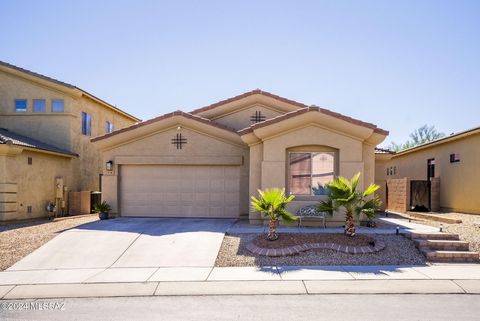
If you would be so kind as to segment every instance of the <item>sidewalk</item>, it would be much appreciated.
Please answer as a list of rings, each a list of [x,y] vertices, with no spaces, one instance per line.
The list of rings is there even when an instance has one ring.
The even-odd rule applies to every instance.
[[[445,264],[441,265],[411,266],[316,266],[232,267],[196,268],[187,267],[167,268],[126,268],[92,269],[39,270],[31,271],[6,271],[0,273],[0,299],[11,299],[79,297],[178,295],[239,295],[276,294],[365,293],[455,293],[480,294],[480,265],[470,264]]]
[[[349,293],[354,294],[371,293],[447,293],[480,294],[480,264],[431,264],[419,266],[280,266],[260,267],[164,266],[127,267],[51,269],[8,270],[0,273],[0,299],[12,299],[82,297],[138,296],[169,295],[203,295],[310,294],[318,294]],[[395,234],[397,224],[401,233],[422,232],[439,232],[436,228],[386,217],[379,219],[392,226],[392,228],[373,229],[358,227],[358,233]],[[338,228],[303,228],[281,227],[279,231],[290,233],[329,233],[342,231]],[[235,224],[228,229],[227,233],[254,233],[263,232],[265,226],[258,226]]]

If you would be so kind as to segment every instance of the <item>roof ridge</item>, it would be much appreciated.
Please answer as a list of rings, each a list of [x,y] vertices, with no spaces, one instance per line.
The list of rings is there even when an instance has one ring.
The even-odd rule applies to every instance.
[[[307,105],[287,98],[279,96],[274,94],[257,88],[257,89],[252,90],[232,97],[225,99],[219,101],[209,105],[195,109],[189,113],[194,114],[201,112],[213,109],[231,102],[245,98],[252,95],[258,94],[273,98],[303,108],[308,107]]]

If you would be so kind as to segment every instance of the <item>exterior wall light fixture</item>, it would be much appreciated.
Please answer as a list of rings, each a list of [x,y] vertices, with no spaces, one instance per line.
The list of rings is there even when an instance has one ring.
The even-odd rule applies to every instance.
[[[111,160],[109,161],[107,161],[106,164],[106,170],[108,171],[112,171],[113,169],[113,161]]]

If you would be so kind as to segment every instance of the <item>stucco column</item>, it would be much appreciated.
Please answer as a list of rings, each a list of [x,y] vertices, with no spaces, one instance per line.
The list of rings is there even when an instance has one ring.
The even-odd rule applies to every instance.
[[[262,166],[263,154],[263,143],[250,146],[250,151],[249,155],[250,159],[249,164],[249,196],[258,196],[258,189],[261,189]],[[252,209],[249,205],[249,217],[250,223],[254,224],[258,224],[262,223],[260,214],[252,210]]]

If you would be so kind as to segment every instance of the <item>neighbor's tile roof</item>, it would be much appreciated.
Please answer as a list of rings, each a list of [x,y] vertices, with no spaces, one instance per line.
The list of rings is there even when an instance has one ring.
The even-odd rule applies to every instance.
[[[0,128],[0,144],[10,144],[18,146],[31,148],[46,151],[58,153],[67,155],[72,156],[77,156],[79,155],[70,151],[59,148],[42,142],[13,132],[4,128]]]
[[[280,122],[287,119],[301,115],[308,112],[314,111],[322,113],[354,124],[373,129],[375,133],[376,132],[384,135],[388,135],[388,131],[382,129],[371,123],[364,122],[329,110],[327,109],[316,106],[310,106],[272,118],[265,121],[254,124],[251,126],[241,130],[237,132],[242,135],[252,132],[256,129]]]
[[[395,152],[388,149],[380,148],[376,147],[375,150],[375,154],[395,154]]]

